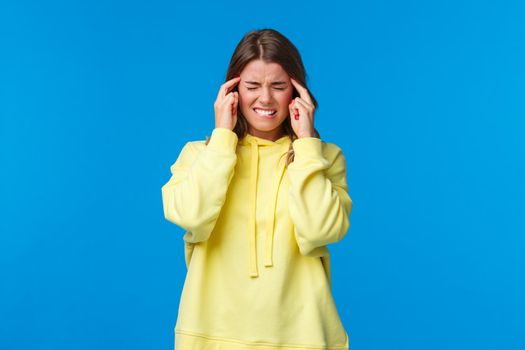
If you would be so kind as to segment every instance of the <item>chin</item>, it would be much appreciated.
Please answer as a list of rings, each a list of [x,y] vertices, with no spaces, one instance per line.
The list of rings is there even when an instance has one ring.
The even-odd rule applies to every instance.
[[[278,127],[284,122],[280,120],[271,120],[265,121],[257,120],[253,121],[247,120],[250,124],[254,126],[258,129],[262,131],[269,131],[273,130]]]

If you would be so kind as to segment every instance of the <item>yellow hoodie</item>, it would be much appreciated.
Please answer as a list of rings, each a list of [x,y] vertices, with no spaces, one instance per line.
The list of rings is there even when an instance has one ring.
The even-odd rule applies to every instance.
[[[349,339],[341,321],[331,293],[330,256],[326,245],[340,241],[349,229],[352,204],[346,181],[346,162],[340,147],[313,137],[295,139],[293,145],[296,159],[285,168],[286,155],[291,139],[287,136],[271,141],[248,134],[240,140],[234,132],[225,128],[214,128],[208,145],[203,141],[192,141],[185,144],[177,160],[170,168],[172,176],[162,188],[164,217],[186,231],[183,237],[187,273],[181,296],[175,331],[175,350],[278,350],[349,349]]]

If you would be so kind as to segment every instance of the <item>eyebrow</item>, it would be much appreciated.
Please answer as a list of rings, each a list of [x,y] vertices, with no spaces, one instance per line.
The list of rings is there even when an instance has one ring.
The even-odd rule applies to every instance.
[[[288,84],[284,81],[274,81],[276,82],[272,82],[271,85],[283,85]],[[262,85],[258,82],[254,81],[245,81],[245,83],[255,85]]]

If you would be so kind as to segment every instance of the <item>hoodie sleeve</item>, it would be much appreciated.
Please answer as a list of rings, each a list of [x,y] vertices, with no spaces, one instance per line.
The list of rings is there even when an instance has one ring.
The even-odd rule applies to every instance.
[[[348,188],[346,180],[346,161],[341,149],[334,144],[328,143],[323,144],[321,139],[313,137],[295,139],[293,143],[294,153],[294,161],[288,165],[288,176],[290,184],[289,201],[289,213],[295,228],[294,232],[301,254],[307,256],[321,256],[325,245],[343,240],[350,226],[350,215],[352,208],[352,201],[348,193]]]
[[[225,201],[228,188],[234,174],[234,170],[237,160],[236,149],[238,137],[232,130],[225,128],[214,128],[209,143],[201,147],[194,142],[186,143],[176,161],[170,168],[172,175],[170,179],[162,188],[162,195],[164,215],[167,220],[186,230],[184,240],[189,243],[195,243],[207,240],[214,227],[222,207]]]

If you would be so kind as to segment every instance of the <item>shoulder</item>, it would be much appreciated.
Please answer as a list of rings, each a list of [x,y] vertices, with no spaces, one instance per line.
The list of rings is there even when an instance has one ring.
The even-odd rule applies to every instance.
[[[185,146],[195,152],[197,152],[201,151],[206,148],[206,140],[195,140],[191,141],[188,141]]]
[[[334,178],[345,180],[347,169],[347,163],[346,158],[341,147],[333,142],[328,142],[322,141],[323,156],[327,161],[329,165],[326,170],[326,173],[329,177]]]
[[[345,160],[345,155],[344,157],[343,151],[341,147],[335,143],[322,140],[321,139],[323,157],[329,161],[332,165],[335,162],[340,161],[344,162]]]
[[[198,153],[206,148],[207,144],[206,143],[210,138],[211,137],[207,134],[204,138],[200,139],[191,139],[186,142],[183,147],[183,149],[184,149],[191,152],[192,153]]]
[[[343,153],[341,148],[336,144],[332,142],[328,142],[319,138],[315,137],[308,137],[304,138],[298,138],[293,141],[293,148],[297,156],[304,156],[318,158],[322,158],[330,164],[339,159],[343,157]]]
[[[231,130],[224,128],[215,128],[212,132],[210,136],[206,136],[205,139],[195,140],[191,140],[186,143],[183,148],[184,153],[188,154],[192,156],[196,156],[203,151],[208,148],[212,149],[215,151],[226,152],[226,150],[229,154],[232,150],[235,151],[238,141],[238,137],[236,133]]]
[[[194,140],[190,141],[187,141],[187,142],[183,144],[182,148],[181,148],[177,158],[177,162],[187,162],[192,160],[201,150],[205,148],[205,141],[203,140]]]
[[[335,155],[339,153],[343,153],[341,147],[335,143],[322,140],[321,141],[323,153],[326,156],[331,156]]]

